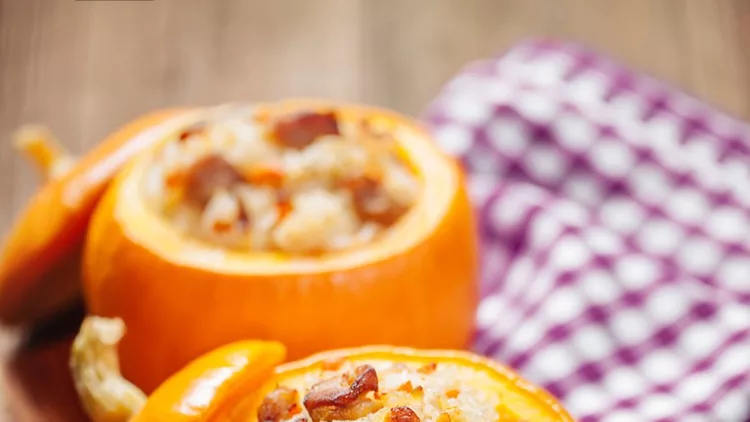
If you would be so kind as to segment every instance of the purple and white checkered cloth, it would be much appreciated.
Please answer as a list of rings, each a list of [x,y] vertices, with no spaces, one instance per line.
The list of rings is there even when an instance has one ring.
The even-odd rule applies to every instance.
[[[475,350],[501,360],[558,396],[579,421],[608,421],[741,422],[750,420],[750,127],[672,88],[577,45],[538,40],[522,44],[500,58],[473,63],[451,82],[423,115],[444,148],[462,159],[468,171],[473,199],[479,209],[483,243],[483,298],[478,315],[479,332]]]

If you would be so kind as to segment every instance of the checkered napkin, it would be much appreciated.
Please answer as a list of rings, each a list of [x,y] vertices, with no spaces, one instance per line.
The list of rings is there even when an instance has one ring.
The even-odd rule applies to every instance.
[[[423,116],[444,148],[462,159],[470,176],[471,193],[479,211],[483,246],[483,298],[478,315],[479,330],[475,350],[503,361],[560,398],[578,421],[619,421],[740,422],[750,420],[750,127],[672,88],[577,45],[538,40],[524,43],[500,58],[473,63],[447,85]]]

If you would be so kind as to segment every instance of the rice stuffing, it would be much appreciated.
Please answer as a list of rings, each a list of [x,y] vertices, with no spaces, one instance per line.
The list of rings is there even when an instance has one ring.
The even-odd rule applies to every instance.
[[[160,149],[149,168],[144,190],[149,203],[184,234],[228,248],[263,251],[279,251],[291,254],[317,254],[359,246],[372,241],[399,221],[414,204],[421,191],[420,182],[400,154],[398,141],[387,131],[377,129],[377,124],[367,118],[343,120],[333,111],[319,112],[281,113],[277,116],[258,113],[229,113],[197,123],[176,134]]]
[[[312,372],[281,381],[275,389],[266,395],[258,410],[258,422],[317,422],[321,421],[400,422],[430,421],[435,422],[482,422],[500,420],[502,405],[499,396],[487,393],[488,389],[495,381],[487,374],[447,362],[426,365],[413,362],[401,363],[374,360],[370,361],[344,361],[333,367],[323,367],[319,372]]]

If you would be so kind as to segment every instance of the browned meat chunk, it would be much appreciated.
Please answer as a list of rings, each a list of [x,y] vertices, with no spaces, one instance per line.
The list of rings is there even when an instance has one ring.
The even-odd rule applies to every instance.
[[[407,209],[397,204],[387,195],[382,186],[378,181],[368,177],[363,177],[346,183],[352,195],[355,210],[362,221],[370,221],[387,226],[394,224],[407,210]]]
[[[288,418],[301,412],[301,407],[298,402],[299,396],[296,390],[285,387],[279,387],[266,396],[258,411],[258,418],[259,422],[278,422]]]
[[[404,406],[392,408],[389,412],[388,419],[389,422],[420,422],[420,418],[411,408]]]
[[[304,398],[303,403],[314,422],[326,420],[355,420],[382,408],[382,404],[366,397],[367,392],[378,392],[378,378],[375,369],[369,365],[363,365],[356,368],[353,373],[349,373],[322,381],[314,385]]]
[[[185,193],[186,197],[189,201],[197,206],[202,208],[206,206],[215,191],[222,189],[227,189],[244,180],[242,175],[231,164],[218,154],[214,154],[205,157],[194,164],[188,171],[186,175],[185,188]]]
[[[279,143],[289,148],[302,149],[306,147],[315,141],[319,137],[327,135],[339,135],[338,123],[334,113],[330,112],[328,113],[305,113],[277,122],[273,130],[272,136]]]

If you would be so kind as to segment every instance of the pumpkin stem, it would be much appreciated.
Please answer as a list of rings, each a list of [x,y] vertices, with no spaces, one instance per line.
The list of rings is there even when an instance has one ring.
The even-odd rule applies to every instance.
[[[70,170],[75,161],[65,148],[59,143],[50,130],[42,126],[29,125],[25,126],[18,130],[15,136],[15,147],[22,152],[41,170],[42,174],[45,179],[55,179],[60,177]]]
[[[120,372],[117,346],[125,331],[125,324],[120,318],[112,319],[93,316],[89,316],[84,319],[80,330],[73,343],[70,361],[70,365],[76,389],[85,410],[93,422],[126,422],[142,408],[148,399],[143,392],[123,377]]]

